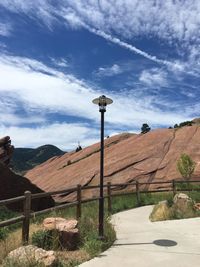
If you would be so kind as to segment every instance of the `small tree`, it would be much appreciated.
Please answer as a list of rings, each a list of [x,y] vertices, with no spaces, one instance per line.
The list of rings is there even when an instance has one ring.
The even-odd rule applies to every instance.
[[[144,123],[141,128],[141,133],[144,134],[150,131],[151,129],[147,123]]]
[[[78,145],[75,151],[78,152],[82,150],[82,148],[79,141],[78,140]]]
[[[180,157],[178,161],[177,162],[177,168],[181,175],[182,175],[183,179],[185,179],[188,184],[189,187],[189,181],[194,171],[196,164],[190,157],[190,156],[184,153],[180,156]]]

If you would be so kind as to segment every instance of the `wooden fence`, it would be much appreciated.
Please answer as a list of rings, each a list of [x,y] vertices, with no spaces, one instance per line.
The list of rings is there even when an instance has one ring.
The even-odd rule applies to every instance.
[[[77,185],[77,187],[57,191],[38,193],[32,195],[30,191],[26,191],[23,196],[13,198],[0,201],[0,206],[2,206],[21,201],[24,203],[23,207],[23,212],[20,216],[0,222],[0,227],[3,227],[22,222],[22,240],[23,244],[27,244],[29,239],[29,233],[30,219],[35,216],[51,212],[52,211],[63,209],[67,207],[71,207],[76,206],[76,216],[78,220],[81,216],[81,208],[83,203],[99,200],[99,197],[92,198],[88,199],[83,199],[82,194],[83,190],[96,189],[100,186],[85,186]],[[192,189],[189,188],[183,189],[178,188],[177,185],[183,183],[185,184],[186,182],[182,180],[181,181],[173,180],[172,181],[162,182],[138,182],[115,184],[107,183],[104,187],[107,191],[103,198],[107,198],[108,211],[111,215],[112,211],[112,198],[116,196],[120,196],[132,194],[134,193],[136,195],[137,205],[140,206],[141,204],[141,194],[148,193],[169,192],[173,192],[173,196],[179,191],[189,191],[193,190],[196,191],[200,191],[200,188]],[[61,204],[50,208],[35,212],[31,212],[31,203],[32,199],[38,199],[49,196],[61,194],[69,194],[75,192],[77,193],[76,201],[68,203]],[[145,186],[150,186],[152,185],[167,185],[167,189],[162,187],[160,189],[144,190]],[[114,191],[118,190],[122,187],[128,187],[129,185],[133,189],[126,192],[119,192],[115,193]],[[190,180],[188,184],[193,183],[200,183],[200,180]]]

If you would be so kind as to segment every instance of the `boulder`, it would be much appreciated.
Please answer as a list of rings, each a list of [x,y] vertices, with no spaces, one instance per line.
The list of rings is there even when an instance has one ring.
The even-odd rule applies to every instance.
[[[68,231],[73,229],[77,227],[78,221],[74,219],[72,219],[68,220],[60,217],[48,217],[50,218],[45,218],[43,221],[43,226],[45,230],[55,230],[55,229],[59,231]]]
[[[59,240],[61,244],[62,248],[64,248],[68,250],[73,250],[77,249],[78,245],[80,241],[80,234],[78,229],[76,228],[74,229],[72,229],[67,231],[65,230],[60,232],[60,236]]]
[[[175,195],[173,200],[174,204],[173,205],[173,209],[175,213],[177,218],[188,218],[194,216],[195,211],[194,207],[194,203],[192,199],[186,194],[182,193],[179,193]]]
[[[200,203],[195,203],[194,205],[194,209],[198,211],[200,211]]]
[[[42,264],[46,266],[50,267],[55,265],[56,259],[55,252],[53,251],[47,251],[45,250],[32,245],[27,245],[29,246],[23,246],[16,249],[10,252],[7,256],[3,264],[3,266],[13,266],[24,266],[22,267],[29,266],[36,266],[36,264]]]
[[[156,205],[155,205],[151,214],[150,215],[150,219],[152,222],[166,220],[170,219],[172,217],[172,213],[171,209],[168,205],[168,202],[166,201],[162,201],[160,202]]]
[[[78,223],[78,221],[74,219],[69,219],[69,220],[59,217],[50,217],[44,219],[43,224],[44,229],[50,231],[50,234],[55,234],[55,229],[57,232],[59,237],[59,241],[62,248],[70,250],[75,250],[78,246],[80,239],[80,234],[78,228],[76,228]]]
[[[153,221],[159,221],[173,219],[179,219],[196,217],[197,216],[196,209],[197,211],[199,207],[200,209],[200,205],[196,204],[194,204],[193,200],[187,195],[183,193],[179,193],[174,196],[172,207],[171,205],[170,207],[167,201],[158,202],[160,203],[156,205],[155,205],[151,214],[150,215],[150,220]]]
[[[186,194],[182,193],[179,193],[175,195],[173,201],[175,207],[176,205],[176,208],[183,211],[183,212],[187,210],[189,205],[190,208],[193,204],[193,200]]]

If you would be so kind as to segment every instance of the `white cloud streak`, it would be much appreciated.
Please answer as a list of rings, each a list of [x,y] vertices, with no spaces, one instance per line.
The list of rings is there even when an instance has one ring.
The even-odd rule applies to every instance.
[[[146,58],[157,63],[162,64],[169,66],[174,66],[176,65],[168,61],[159,59],[155,56],[153,56],[137,48],[136,47],[125,42],[120,40],[119,38],[114,37],[111,35],[104,32],[100,30],[95,29],[87,26],[86,24],[85,27],[86,28],[91,32],[99,36],[103,37],[103,38],[129,50]]]
[[[12,29],[11,25],[8,23],[1,23],[0,21],[0,36],[2,36],[7,37],[11,35]]]

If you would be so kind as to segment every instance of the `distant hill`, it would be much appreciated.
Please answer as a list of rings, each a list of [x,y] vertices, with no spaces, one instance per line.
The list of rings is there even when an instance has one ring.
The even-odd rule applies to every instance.
[[[12,158],[11,162],[12,170],[17,173],[19,174],[23,174],[27,171],[38,165],[55,156],[60,156],[65,154],[66,153],[55,146],[51,145],[44,145],[35,149],[31,148],[15,148]]]

